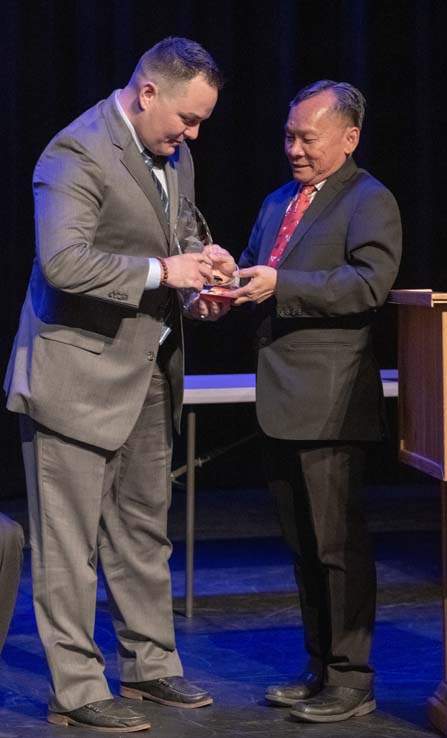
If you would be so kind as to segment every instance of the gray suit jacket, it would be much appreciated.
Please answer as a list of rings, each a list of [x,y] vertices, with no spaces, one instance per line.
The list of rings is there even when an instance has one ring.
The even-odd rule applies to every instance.
[[[351,158],[340,169],[328,178],[299,223],[279,262],[276,297],[256,307],[258,346],[257,395],[256,405],[259,423],[266,434],[275,438],[305,440],[379,440],[383,434],[383,397],[379,372],[371,350],[370,326],[375,310],[384,303],[397,274],[401,251],[401,227],[399,211],[394,198],[384,186],[365,171],[358,168]],[[240,266],[250,266],[267,262],[286,208],[297,187],[296,182],[290,182],[266,198],[253,229],[248,246],[241,256]]]
[[[147,274],[147,256],[168,256],[173,248],[172,232],[177,212],[179,192],[194,200],[192,160],[187,145],[183,143],[165,167],[170,198],[170,219],[166,217],[154,182],[127,128],[117,110],[112,95],[83,114],[55,137],[43,152],[36,166],[33,180],[36,218],[36,255],[5,382],[9,409],[32,417],[38,422],[63,435],[107,449],[116,449],[125,441],[141,409],[154,369],[163,317],[170,301],[174,310],[174,346],[167,364],[176,421],[180,418],[183,387],[183,356],[180,311],[176,295],[166,288],[144,291]]]

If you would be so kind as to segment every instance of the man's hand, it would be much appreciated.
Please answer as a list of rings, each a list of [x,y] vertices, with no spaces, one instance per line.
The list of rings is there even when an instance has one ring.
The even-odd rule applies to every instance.
[[[232,255],[227,250],[216,244],[205,245],[204,252],[213,262],[212,275],[213,278],[211,284],[214,284],[222,286],[228,286],[232,284],[238,271],[237,265]]]
[[[168,277],[166,282],[166,286],[176,288],[191,288],[198,292],[203,289],[205,284],[210,284],[212,277],[212,271],[213,261],[204,251],[200,253],[187,253],[164,258],[168,271]]]
[[[250,278],[250,281],[244,286],[233,291],[236,298],[233,304],[237,306],[250,301],[260,303],[271,297],[274,293],[276,287],[277,277],[277,272],[274,268],[263,265],[258,265],[253,267],[242,269],[238,272],[241,278]]]
[[[231,306],[230,302],[222,302],[212,301],[208,299],[203,299],[198,296],[197,299],[188,306],[187,314],[191,317],[203,320],[215,321],[222,317],[229,312]]]

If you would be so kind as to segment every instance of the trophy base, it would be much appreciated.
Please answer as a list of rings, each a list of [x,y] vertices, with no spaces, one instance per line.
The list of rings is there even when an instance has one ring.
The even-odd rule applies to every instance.
[[[229,288],[219,287],[213,286],[208,288],[204,288],[200,293],[200,299],[205,299],[203,300],[209,301],[225,303],[231,303],[237,298],[236,291]]]

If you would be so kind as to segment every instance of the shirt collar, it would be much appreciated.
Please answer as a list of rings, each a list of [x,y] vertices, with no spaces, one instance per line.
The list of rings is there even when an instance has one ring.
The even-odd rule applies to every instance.
[[[137,134],[133,125],[126,114],[119,101],[119,94],[121,90],[119,89],[115,91],[114,99],[117,109],[121,117],[129,130],[136,145],[140,153],[144,152],[144,147],[141,142]]]

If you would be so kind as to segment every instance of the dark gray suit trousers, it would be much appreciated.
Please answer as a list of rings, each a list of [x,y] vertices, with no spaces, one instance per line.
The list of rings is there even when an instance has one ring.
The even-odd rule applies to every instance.
[[[268,481],[276,503],[284,537],[295,557],[295,573],[298,586],[309,669],[322,673],[326,685],[368,689],[372,686],[373,674],[369,661],[375,616],[376,592],[376,574],[367,527],[362,512],[361,497],[366,450],[365,444],[308,442],[279,440],[265,437]]]

